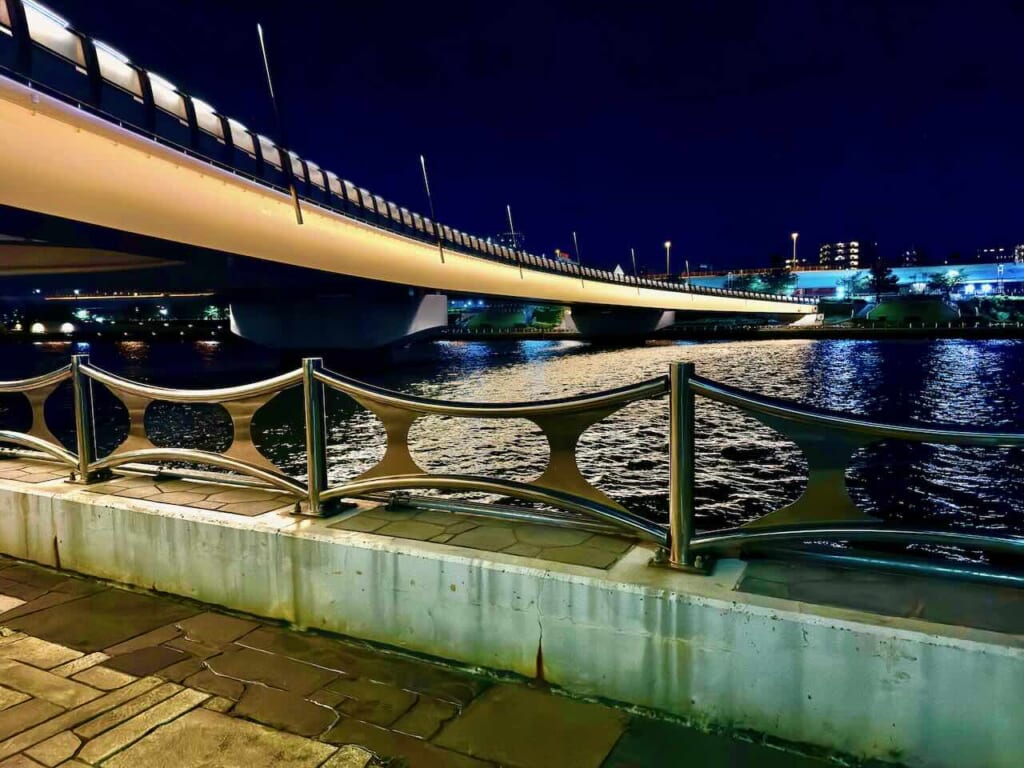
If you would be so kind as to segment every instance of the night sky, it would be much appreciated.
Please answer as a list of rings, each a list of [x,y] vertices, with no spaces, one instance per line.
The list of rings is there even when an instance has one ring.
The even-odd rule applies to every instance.
[[[578,230],[584,263],[627,266],[630,245],[650,270],[664,264],[663,240],[672,239],[674,267],[685,258],[722,267],[763,265],[772,252],[789,253],[791,231],[800,231],[801,255],[815,257],[820,241],[875,238],[886,256],[913,244],[936,256],[1024,240],[1024,2],[901,1],[647,2],[430,3],[173,0],[48,1],[80,28],[259,132],[275,135],[254,25],[263,22],[291,145],[298,153],[402,205],[426,212],[417,155],[426,154],[439,220],[482,236],[504,231],[506,202],[534,253],[571,248],[571,231]]]

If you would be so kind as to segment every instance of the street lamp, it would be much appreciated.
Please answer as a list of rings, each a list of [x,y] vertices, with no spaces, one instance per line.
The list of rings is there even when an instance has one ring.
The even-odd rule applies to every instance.
[[[671,274],[670,263],[670,250],[672,245],[671,241],[665,241],[664,245],[666,252],[666,277],[669,278]]]
[[[798,232],[792,232],[791,236],[793,244],[792,267],[794,270],[798,266],[797,257],[797,241],[799,234]]]

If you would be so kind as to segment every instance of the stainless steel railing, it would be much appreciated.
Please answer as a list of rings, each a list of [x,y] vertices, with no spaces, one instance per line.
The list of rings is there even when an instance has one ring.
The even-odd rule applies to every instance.
[[[532,502],[591,519],[665,546],[668,538],[664,527],[631,512],[586,480],[576,464],[576,443],[586,429],[633,401],[662,396],[669,390],[667,376],[589,395],[527,403],[463,403],[412,397],[361,382],[324,369],[321,359],[305,359],[298,370],[244,386],[199,390],[159,388],[125,379],[92,365],[87,355],[75,355],[70,366],[45,376],[13,382],[0,382],[0,392],[23,392],[32,404],[33,422],[29,432],[0,431],[0,442],[22,447],[38,457],[57,460],[69,467],[78,482],[89,483],[105,479],[114,468],[184,463],[208,466],[293,496],[304,514],[323,515],[339,499],[418,489],[482,492]],[[551,452],[546,468],[531,482],[520,482],[485,476],[429,473],[418,465],[409,450],[409,430],[418,418],[430,414],[459,418],[526,419],[537,425],[547,438]],[[387,441],[383,459],[366,471],[333,485],[327,480],[325,390],[341,391],[376,415],[384,425]],[[155,445],[146,430],[145,413],[155,401],[221,405],[229,415],[234,433],[230,445],[221,452]],[[252,438],[252,417],[283,390],[302,387],[307,476],[303,479],[287,475],[262,454]],[[127,436],[104,457],[97,456],[92,386],[101,385],[125,406],[129,421]],[[75,451],[66,450],[44,424],[43,405],[60,383],[71,381],[74,400]],[[549,521],[549,516],[523,511],[524,520]],[[507,518],[507,510],[494,515]]]
[[[658,545],[656,561],[681,570],[704,570],[709,557],[790,542],[849,541],[924,543],[1024,554],[1024,537],[969,531],[934,530],[885,525],[857,507],[846,490],[845,472],[852,456],[859,448],[884,440],[996,447],[1024,447],[1024,433],[924,424],[889,424],[847,414],[815,409],[745,391],[696,376],[691,363],[673,364],[668,375],[594,394],[526,403],[468,403],[412,397],[328,371],[319,358],[304,359],[299,369],[249,385],[203,390],[166,389],[133,382],[93,366],[86,355],[75,355],[70,365],[37,378],[0,382],[0,393],[24,393],[31,407],[32,421],[27,431],[0,430],[0,443],[17,446],[22,453],[64,464],[77,482],[90,483],[106,478],[112,469],[183,463],[215,467],[220,473],[175,469],[175,473],[205,479],[224,478],[281,491],[296,499],[297,512],[312,515],[326,515],[339,500],[414,490],[470,491],[502,496],[543,505],[573,516],[559,518],[561,523],[623,531]],[[808,464],[807,486],[797,501],[736,528],[698,532],[695,481],[697,395],[739,409],[798,445]],[[632,402],[667,395],[670,399],[670,456],[669,519],[667,527],[631,512],[588,481],[577,466],[576,447],[584,431]],[[480,419],[528,419],[541,430],[551,449],[546,467],[533,481],[521,482],[480,475],[431,473],[421,468],[409,450],[409,433],[416,419],[429,415]],[[333,484],[328,480],[325,399],[327,389],[343,393],[375,415],[385,427],[386,443],[384,456],[366,471]],[[145,411],[155,402],[219,404],[229,415],[234,433],[230,445],[221,452],[154,445],[146,431]],[[261,453],[252,438],[252,419],[259,410],[282,391],[302,387],[306,478],[289,476]],[[128,434],[105,457],[97,456],[92,389],[98,384],[123,403],[129,418]],[[70,381],[74,400],[75,451],[65,448],[45,424],[45,402],[64,381]],[[471,505],[474,513],[549,523],[553,517],[538,510],[503,508],[433,499],[452,510]]]
[[[672,366],[672,484],[670,498],[670,563],[682,567],[699,566],[701,557],[717,553],[730,553],[787,542],[818,542],[855,541],[940,544],[972,549],[1024,554],[1024,537],[977,531],[957,531],[889,526],[869,515],[852,501],[846,488],[846,470],[855,451],[884,439],[965,446],[1024,447],[1024,433],[926,424],[890,424],[842,413],[804,407],[786,400],[770,398],[696,376],[691,363]],[[808,479],[803,494],[793,503],[732,529],[695,532],[695,399],[698,395],[743,411],[796,444],[808,463]]]

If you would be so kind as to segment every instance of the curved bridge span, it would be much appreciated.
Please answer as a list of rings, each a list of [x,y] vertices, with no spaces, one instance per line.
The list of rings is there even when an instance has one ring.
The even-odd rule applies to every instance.
[[[0,38],[0,132],[5,150],[0,170],[0,205],[133,234],[259,260],[403,286],[580,306],[709,314],[758,314],[795,317],[816,312],[816,305],[788,297],[685,286],[625,276],[510,250],[439,224],[370,193],[279,146],[136,65],[106,45],[74,30],[67,22],[31,0],[0,0]],[[298,227],[287,187],[293,182],[301,199],[305,224]]]

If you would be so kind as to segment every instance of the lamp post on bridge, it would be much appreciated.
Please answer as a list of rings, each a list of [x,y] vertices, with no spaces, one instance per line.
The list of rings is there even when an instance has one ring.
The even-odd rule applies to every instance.
[[[791,265],[791,269],[795,270],[798,266],[797,255],[797,241],[799,234],[798,232],[792,232],[791,235],[793,246],[793,251]]]
[[[670,261],[670,250],[672,245],[671,241],[665,241],[664,245],[666,252],[666,279],[670,278],[671,274]]]

